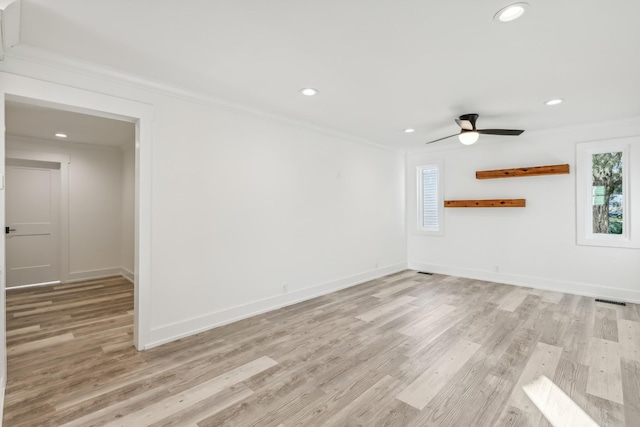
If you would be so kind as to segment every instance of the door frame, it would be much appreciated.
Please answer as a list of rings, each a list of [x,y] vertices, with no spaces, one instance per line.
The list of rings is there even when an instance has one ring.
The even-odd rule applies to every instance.
[[[127,121],[135,123],[135,247],[134,274],[134,315],[133,342],[138,350],[144,350],[149,343],[151,306],[151,260],[152,154],[152,125],[155,113],[155,109],[153,105],[22,76],[0,72],[0,129],[5,129],[5,101],[11,100],[87,114]],[[6,283],[5,256],[5,239],[4,234],[0,242],[0,267],[2,271],[0,275],[0,361],[2,387],[6,382],[6,313],[5,290]],[[5,174],[5,132],[0,132],[0,208],[0,222],[4,223],[5,216],[4,178]]]
[[[68,282],[69,266],[69,173],[70,156],[61,154],[39,152],[33,151],[10,149],[6,149],[4,158],[5,168],[7,159],[26,160],[40,162],[58,163],[60,166],[60,199],[58,240],[58,248],[59,280],[63,283]],[[4,282],[6,288],[6,281],[2,281]]]

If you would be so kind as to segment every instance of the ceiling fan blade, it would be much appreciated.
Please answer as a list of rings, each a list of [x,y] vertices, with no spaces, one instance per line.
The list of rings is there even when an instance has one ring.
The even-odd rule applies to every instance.
[[[467,130],[473,130],[473,125],[471,121],[467,120],[462,120],[458,118],[459,119],[455,119],[456,122],[462,129]]]
[[[441,138],[427,142],[425,143],[428,144],[429,144],[443,140],[451,137],[459,135],[459,133],[457,133],[452,135],[451,135]]]
[[[525,131],[523,130],[518,130],[498,129],[482,129],[476,131],[480,134],[502,135],[509,136],[516,136],[521,134]]]

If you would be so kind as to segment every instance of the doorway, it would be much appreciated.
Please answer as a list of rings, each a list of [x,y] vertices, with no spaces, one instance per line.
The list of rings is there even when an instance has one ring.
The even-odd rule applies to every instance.
[[[36,105],[126,121],[135,124],[135,204],[134,227],[134,317],[133,340],[137,350],[143,350],[149,342],[150,330],[151,225],[151,125],[154,112],[153,106],[140,102],[89,91],[12,74],[0,74],[0,92],[4,100],[0,105],[4,109],[6,101],[24,102]],[[2,310],[0,314],[0,341],[4,342],[6,313],[4,291],[6,280],[6,269],[2,269],[0,289],[0,306]],[[2,379],[4,383],[6,372],[6,349],[3,344],[0,348],[0,358]],[[0,147],[1,158],[0,163],[4,169],[5,134],[1,132]],[[0,197],[0,218],[4,223],[4,197]],[[5,245],[0,245],[0,259],[5,259]],[[5,120],[4,112],[1,113],[0,120]]]
[[[65,283],[96,279],[122,274],[133,281],[134,259],[135,172],[134,157],[135,123],[13,101],[5,101],[6,137],[6,187],[5,204],[6,212],[7,288],[55,282]],[[26,218],[15,218],[19,214]]]

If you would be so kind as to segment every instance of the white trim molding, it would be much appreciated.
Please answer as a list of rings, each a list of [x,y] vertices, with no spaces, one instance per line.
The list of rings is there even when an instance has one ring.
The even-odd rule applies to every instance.
[[[128,269],[124,267],[121,267],[121,271],[120,274],[125,278],[130,281],[130,282],[135,283],[135,276],[133,272]]]
[[[2,426],[3,422],[3,413],[5,397],[6,387],[6,381],[4,376],[0,377],[0,427]]]
[[[636,187],[640,188],[640,137],[633,137],[583,143],[576,144],[576,162],[577,166],[576,179],[576,222],[577,244],[582,245],[624,248],[640,248],[640,199]],[[592,165],[593,154],[611,153],[614,152],[622,152],[622,201],[623,221],[622,234],[593,233],[593,222]],[[637,193],[634,198],[633,190]]]
[[[152,125],[155,115],[155,107],[149,104],[23,76],[1,72],[0,77],[0,95],[3,101],[0,110],[0,127],[4,128],[4,104],[7,99],[72,111],[129,121],[136,124],[136,146],[135,233],[135,257],[134,268],[136,275],[134,298],[134,344],[138,350],[144,349],[149,341],[151,310],[151,266],[152,186]],[[4,173],[5,140],[6,136],[3,132],[0,141],[1,160],[0,170]],[[93,277],[108,274],[121,275],[121,268],[117,266],[112,273],[110,269],[90,273]],[[70,280],[85,278],[89,272],[74,272],[69,275]],[[4,197],[0,203],[0,219],[4,222]],[[5,271],[1,277],[3,284],[0,288],[0,293],[4,294]],[[4,245],[0,243],[0,259],[4,259]],[[5,306],[2,302],[0,316],[4,318]],[[1,327],[0,338],[4,337],[4,322]],[[6,366],[6,356],[0,362]],[[7,350],[3,339],[2,347]]]
[[[147,348],[155,347],[169,342],[257,315],[324,295],[354,286],[382,277],[405,270],[408,266],[403,262],[350,276],[298,290],[285,294],[274,296],[214,312],[198,317],[152,329],[150,336],[150,343]]]
[[[478,280],[552,291],[584,296],[616,300],[620,300],[636,304],[640,303],[640,291],[636,290],[605,287],[597,284],[576,282],[513,274],[497,273],[475,269],[425,263],[414,261],[409,261],[408,266],[409,269]]]
[[[120,276],[122,275],[122,267],[111,267],[113,268],[108,268],[92,270],[69,272],[68,277],[66,283],[71,283],[83,281],[88,280],[100,279],[104,278]]]
[[[91,62],[81,60],[45,50],[32,46],[21,44],[12,49],[7,55],[7,60],[62,70],[68,72],[139,89],[154,93],[204,105],[211,108],[273,123],[277,123],[295,128],[308,130],[343,140],[347,142],[374,147],[388,151],[396,152],[397,150],[388,146],[326,126],[320,126],[309,122],[251,107],[171,84],[158,80],[154,80]],[[8,71],[12,68],[7,66]]]

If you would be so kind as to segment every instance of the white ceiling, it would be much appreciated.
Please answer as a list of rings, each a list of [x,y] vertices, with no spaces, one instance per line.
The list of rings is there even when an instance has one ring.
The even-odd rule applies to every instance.
[[[640,0],[529,0],[530,8],[520,20],[506,24],[492,21],[496,11],[513,1],[505,0],[214,0],[194,0],[182,2],[166,0],[56,0],[22,0],[21,44],[44,49],[207,94],[231,102],[302,120],[400,149],[423,148],[423,142],[457,132],[453,118],[464,113],[480,113],[480,128],[507,127],[530,131],[640,116],[640,25]],[[317,97],[303,97],[298,90],[309,85],[321,91]],[[552,108],[542,103],[557,96],[567,101]],[[407,126],[417,129],[412,135],[401,132]]]
[[[6,134],[19,136],[33,139],[61,141],[97,145],[117,147],[124,147],[134,143],[135,137],[135,127],[134,123],[100,117],[12,101],[5,101]],[[54,136],[55,132],[67,134],[67,138],[58,138]]]

